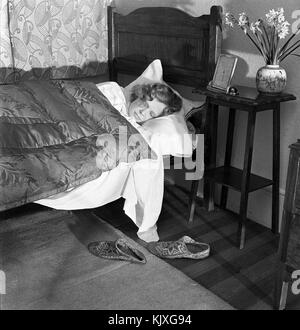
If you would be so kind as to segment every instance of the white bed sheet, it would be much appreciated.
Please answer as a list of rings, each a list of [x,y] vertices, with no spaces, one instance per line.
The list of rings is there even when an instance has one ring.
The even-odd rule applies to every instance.
[[[115,83],[112,82],[101,85],[101,90],[126,119],[131,122],[134,126],[143,136],[158,156],[157,160],[144,159],[130,164],[126,163],[122,163],[114,169],[103,173],[99,178],[67,191],[35,202],[55,209],[70,210],[87,209],[96,208],[111,202],[121,197],[125,199],[124,207],[123,208],[125,212],[139,228],[137,233],[138,237],[147,242],[155,241],[159,240],[156,223],[159,217],[162,205],[164,185],[164,167],[163,163],[164,149],[164,141],[152,138],[151,134],[131,118],[127,116],[124,106],[123,94],[122,89]]]
[[[55,209],[70,210],[87,209],[96,208],[111,202],[121,197],[125,199],[123,208],[125,212],[139,228],[137,233],[138,237],[147,242],[159,240],[156,223],[159,217],[162,205],[164,184],[164,172],[163,159],[159,147],[153,146],[158,156],[158,160],[144,159],[131,164],[125,163],[119,164],[115,169],[105,172],[98,178],[80,186],[41,200],[35,202]],[[112,82],[103,84],[100,89],[115,107],[144,137],[150,145],[151,136],[143,128],[127,116],[124,107],[124,95],[120,86]]]
[[[123,208],[125,212],[139,228],[137,233],[138,237],[147,242],[155,241],[159,240],[156,223],[159,217],[162,205],[164,184],[164,177],[163,162],[161,157],[157,160],[142,160],[131,164],[125,163],[119,164],[115,169],[105,172],[98,178],[68,191],[35,202],[55,209],[68,210],[89,209],[96,208],[123,197],[125,200]]]

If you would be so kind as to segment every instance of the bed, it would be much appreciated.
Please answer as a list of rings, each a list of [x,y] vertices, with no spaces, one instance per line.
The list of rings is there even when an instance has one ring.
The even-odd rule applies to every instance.
[[[72,79],[56,79],[44,73],[48,70],[43,70],[42,80],[26,80],[0,85],[1,100],[0,135],[0,212],[29,203],[35,202],[58,209],[72,209],[97,207],[120,197],[125,197],[124,211],[133,219],[139,229],[138,236],[147,241],[158,240],[156,223],[161,209],[163,193],[163,166],[161,154],[153,149],[142,132],[117,110],[107,96],[94,84],[98,77],[88,77]],[[121,15],[116,12],[115,8],[108,6],[107,16],[108,30],[108,63],[110,80],[117,82],[120,74],[139,76],[155,59],[159,59],[163,67],[163,78],[165,82],[196,87],[206,85],[212,77],[217,57],[220,53],[221,37],[221,7],[212,6],[210,14],[197,17],[193,17],[177,9],[164,7],[140,8],[127,15]],[[126,145],[122,144],[122,133],[131,142]],[[121,126],[126,132],[119,131]]]

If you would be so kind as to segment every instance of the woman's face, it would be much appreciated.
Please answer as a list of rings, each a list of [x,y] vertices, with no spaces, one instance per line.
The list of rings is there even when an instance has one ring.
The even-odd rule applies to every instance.
[[[152,119],[158,117],[162,115],[166,106],[165,104],[161,102],[154,98],[152,101],[146,100],[137,99],[130,104],[129,109],[129,115],[135,119],[138,123],[144,122],[150,119]]]

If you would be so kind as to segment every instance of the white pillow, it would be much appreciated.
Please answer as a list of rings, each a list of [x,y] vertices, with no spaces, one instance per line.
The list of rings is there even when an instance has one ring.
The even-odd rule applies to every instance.
[[[123,91],[121,87],[115,82],[111,81],[107,82],[99,83],[96,86],[104,95],[109,101],[112,105],[115,108],[123,115],[127,115],[126,102],[125,96]]]
[[[107,98],[114,108],[116,108],[121,114],[123,116],[140,132],[149,144],[150,144],[151,140],[151,136],[152,132],[148,130],[147,130],[140,125],[132,118],[128,115],[127,110],[127,104],[124,92],[124,88],[123,88],[115,82],[110,81],[108,82],[99,83],[98,82],[97,87],[104,95]]]
[[[161,155],[168,155],[189,157],[192,155],[193,147],[192,136],[190,136],[185,120],[185,116],[190,110],[203,104],[203,101],[199,102],[193,102],[182,97],[177,91],[172,88],[173,91],[182,99],[183,103],[182,110],[177,113],[163,117],[159,117],[145,122],[142,126],[152,133],[150,146],[153,146],[154,150],[158,152],[160,150]],[[143,84],[163,83],[164,84],[169,85],[163,81],[163,71],[161,61],[157,59],[153,61],[139,77],[124,88],[125,98],[129,100],[132,87],[136,85]]]
[[[183,117],[177,114],[172,114],[167,116],[157,118],[149,120],[142,125],[147,132],[151,132],[149,142],[151,147],[158,153],[164,156],[169,155],[180,157],[191,157],[193,150],[193,145],[192,136],[190,135]]]
[[[170,87],[182,100],[182,109],[179,113],[184,116],[191,110],[198,107],[202,106],[205,102],[205,98],[199,101],[194,101],[184,98],[173,88],[166,83],[163,79],[163,70],[161,62],[158,58],[151,63],[149,65],[141,75],[135,80],[125,87],[124,91],[126,99],[129,100],[131,90],[133,86],[141,84],[145,84],[161,83],[166,85]]]

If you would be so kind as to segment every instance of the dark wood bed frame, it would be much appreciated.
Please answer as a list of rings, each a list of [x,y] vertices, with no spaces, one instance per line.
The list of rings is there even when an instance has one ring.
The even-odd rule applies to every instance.
[[[221,29],[222,23],[222,6],[212,6],[209,15],[203,15],[199,17],[194,17],[178,9],[163,7],[147,7],[138,9],[126,15],[117,14],[114,7],[108,7],[108,34],[109,66],[110,80],[118,81],[118,74],[140,75],[154,59],[161,59],[164,73],[164,80],[171,83],[195,87],[205,86],[212,79],[217,59],[221,50],[222,33]]]

